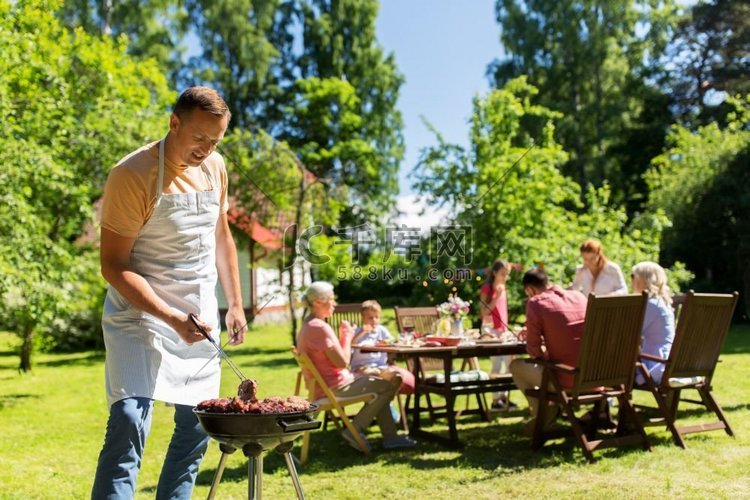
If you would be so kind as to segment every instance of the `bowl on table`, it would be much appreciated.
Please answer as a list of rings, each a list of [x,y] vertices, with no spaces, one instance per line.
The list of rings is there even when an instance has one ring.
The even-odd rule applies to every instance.
[[[432,342],[436,342],[444,346],[456,346],[460,344],[464,337],[458,336],[445,336],[429,335],[425,337],[425,341]]]

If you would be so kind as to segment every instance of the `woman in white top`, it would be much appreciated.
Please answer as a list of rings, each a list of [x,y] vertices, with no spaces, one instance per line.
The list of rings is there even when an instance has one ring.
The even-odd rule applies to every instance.
[[[590,239],[582,243],[580,247],[583,264],[577,267],[574,280],[570,288],[581,292],[587,296],[592,293],[598,296],[617,295],[623,295],[628,293],[628,289],[620,267],[605,256],[598,241]]]

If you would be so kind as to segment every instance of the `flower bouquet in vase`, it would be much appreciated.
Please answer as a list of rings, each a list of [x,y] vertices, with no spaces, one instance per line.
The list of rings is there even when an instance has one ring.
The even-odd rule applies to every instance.
[[[463,318],[468,315],[470,308],[470,301],[465,301],[456,295],[450,295],[447,301],[442,303],[437,307],[441,318],[438,324],[438,335],[445,335],[463,336]]]

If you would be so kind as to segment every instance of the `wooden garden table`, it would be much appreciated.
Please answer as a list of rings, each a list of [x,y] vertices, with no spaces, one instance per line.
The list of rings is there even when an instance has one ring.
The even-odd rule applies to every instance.
[[[510,390],[516,388],[509,373],[487,380],[459,381],[451,381],[451,373],[454,360],[475,357],[486,357],[500,355],[517,355],[526,353],[525,343],[504,343],[497,341],[486,341],[456,346],[426,347],[416,347],[396,344],[386,345],[351,346],[365,352],[383,352],[401,358],[412,358],[412,369],[415,379],[414,402],[411,409],[412,421],[409,434],[416,438],[424,438],[440,442],[452,447],[461,447],[456,426],[456,413],[454,406],[456,397],[460,395],[489,393]],[[421,428],[420,414],[423,409],[420,405],[420,396],[431,393],[438,394],[446,398],[446,406],[445,410],[448,422],[448,438],[441,435],[426,431]],[[444,378],[442,383],[422,377],[420,367],[420,357],[439,358],[443,360]],[[488,409],[483,410],[479,410],[485,420],[489,420]]]

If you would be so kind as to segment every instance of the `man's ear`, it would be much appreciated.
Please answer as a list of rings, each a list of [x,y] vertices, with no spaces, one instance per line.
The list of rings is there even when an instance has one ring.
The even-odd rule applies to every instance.
[[[170,117],[169,128],[170,128],[170,132],[176,132],[179,128],[180,124],[180,120],[178,116],[177,115],[173,113]]]

